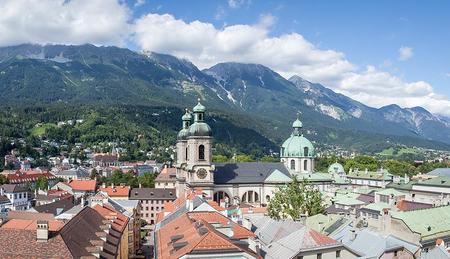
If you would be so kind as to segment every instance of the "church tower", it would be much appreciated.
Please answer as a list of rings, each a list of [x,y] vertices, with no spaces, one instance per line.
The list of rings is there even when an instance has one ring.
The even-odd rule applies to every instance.
[[[176,153],[176,167],[180,167],[184,165],[186,163],[187,159],[188,150],[187,149],[187,139],[192,116],[191,115],[187,109],[186,108],[185,113],[182,117],[182,128],[179,132],[177,136]]]
[[[214,166],[212,163],[212,146],[213,142],[212,131],[208,124],[205,121],[205,116],[206,108],[201,104],[199,100],[197,105],[193,109],[194,122],[188,128],[185,143],[178,139],[177,146],[177,168],[179,168],[180,174],[180,185],[184,180],[184,189],[202,189],[208,198],[212,198],[214,185]],[[185,133],[179,133],[184,136]],[[185,125],[183,124],[183,130]],[[187,121],[188,117],[185,118]]]
[[[313,145],[308,139],[304,137],[302,131],[303,125],[298,116],[297,115],[297,119],[292,123],[293,131],[291,135],[282,145],[280,154],[281,160],[284,164],[290,171],[292,174],[305,173],[314,173],[314,168],[315,150]]]

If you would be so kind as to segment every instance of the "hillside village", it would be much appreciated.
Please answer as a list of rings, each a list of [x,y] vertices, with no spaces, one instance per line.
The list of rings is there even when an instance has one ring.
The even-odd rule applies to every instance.
[[[339,162],[331,163],[324,172],[315,169],[318,154],[313,143],[303,135],[303,124],[299,116],[292,124],[292,133],[280,147],[279,160],[270,162],[212,162],[214,134],[205,119],[208,115],[206,108],[199,100],[198,104],[180,118],[181,126],[174,144],[175,154],[171,163],[158,163],[152,159],[135,162],[120,161],[120,155],[125,151],[113,146],[110,152],[101,153],[87,152],[84,162],[62,155],[48,158],[49,168],[32,167],[33,161],[22,157],[13,150],[5,156],[5,165],[9,168],[1,172],[0,201],[0,258],[157,258],[406,258],[450,258],[450,168],[441,168],[413,175],[394,175],[385,168],[374,170],[363,168],[350,168],[347,172]],[[321,213],[302,214],[297,218],[289,217],[273,218],[270,203],[277,199],[277,193],[297,180],[307,182],[307,189],[316,190],[321,196]],[[18,249],[18,244],[28,244]]]

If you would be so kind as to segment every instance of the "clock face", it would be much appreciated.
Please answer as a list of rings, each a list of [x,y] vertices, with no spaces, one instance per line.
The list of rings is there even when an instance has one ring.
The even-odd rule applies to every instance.
[[[203,168],[200,168],[197,172],[197,177],[200,179],[205,179],[207,175],[207,171]]]

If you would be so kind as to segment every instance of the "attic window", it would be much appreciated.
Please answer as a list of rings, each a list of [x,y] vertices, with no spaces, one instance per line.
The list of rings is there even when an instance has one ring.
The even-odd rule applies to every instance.
[[[198,233],[203,236],[204,235],[207,233],[208,233],[208,229],[206,227],[202,227],[198,229]]]
[[[431,226],[428,226],[427,230],[430,231],[431,231]]]
[[[179,235],[175,235],[170,237],[172,243],[173,241],[173,243],[183,238],[185,236],[181,234]]]
[[[184,247],[189,243],[185,241],[183,242],[174,243],[173,246],[174,250],[176,251]]]
[[[155,194],[152,192],[149,194],[152,196]]]

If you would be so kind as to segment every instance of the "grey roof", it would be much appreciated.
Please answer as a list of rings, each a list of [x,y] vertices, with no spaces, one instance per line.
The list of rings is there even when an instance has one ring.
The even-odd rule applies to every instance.
[[[427,174],[427,175],[436,176],[450,176],[450,168],[438,168],[428,173]]]
[[[437,246],[427,252],[422,252],[420,259],[446,259],[450,258],[450,253],[446,251],[445,247],[439,246]]]
[[[5,203],[10,203],[10,200],[4,195],[0,195],[0,204]]]
[[[4,191],[6,193],[15,193],[24,192],[28,192],[28,189],[19,185],[15,184],[4,184],[0,186]]]
[[[317,250],[332,247],[343,247],[343,245],[336,241],[309,228],[298,222],[290,220],[273,220],[266,216],[262,217],[256,218],[249,218],[255,228],[255,233],[256,235],[262,243],[262,255],[266,258],[274,259],[279,258],[294,258],[302,252],[312,249]]]
[[[331,234],[330,237],[335,239],[341,242],[353,250],[357,251],[365,255],[365,258],[378,258],[384,254],[385,252],[404,248],[414,254],[419,250],[419,246],[413,244],[400,239],[394,236],[390,235],[385,237],[377,233],[367,229],[356,230],[356,238],[352,240],[352,228],[353,227],[349,226],[336,233]]]
[[[64,212],[69,210],[74,207],[74,204],[71,198],[66,198],[54,202],[38,206],[35,206],[34,209],[35,210],[40,213],[50,213],[56,216],[59,215]]]
[[[247,183],[263,183],[266,178],[273,172],[277,170],[289,177],[291,175],[282,162],[274,163],[248,162],[243,163],[225,163],[215,164],[214,183],[217,184],[224,184]]]
[[[139,203],[139,200],[130,200],[114,199],[108,198],[108,203],[113,206],[116,210],[125,215],[128,217],[132,217],[133,215],[133,209],[137,207]]]
[[[56,175],[61,176],[75,176],[79,178],[86,178],[90,176],[88,171],[86,169],[82,168],[71,168],[73,169],[64,170],[57,173],[56,174]]]
[[[130,190],[129,199],[132,200],[151,200],[155,199],[162,200],[160,199],[167,200],[175,200],[176,198],[176,190],[174,189],[151,188],[134,188]]]

